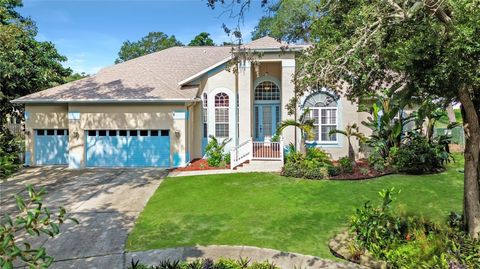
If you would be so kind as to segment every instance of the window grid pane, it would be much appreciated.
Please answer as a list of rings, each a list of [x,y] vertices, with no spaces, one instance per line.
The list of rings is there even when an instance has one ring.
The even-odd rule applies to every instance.
[[[255,100],[268,101],[276,100],[280,100],[280,91],[277,85],[274,83],[270,81],[264,81],[259,84],[255,89]]]
[[[203,123],[207,123],[208,121],[208,112],[206,108],[204,108],[203,111]]]
[[[216,108],[215,111],[216,111],[215,116],[215,122],[218,123],[228,123],[229,121],[229,114],[228,116],[229,109],[227,108]]]
[[[311,110],[309,118],[314,119],[313,127],[314,137],[315,141],[324,142],[333,142],[337,141],[337,134],[328,135],[330,131],[337,128],[336,123],[337,125],[337,116],[336,118],[337,109],[327,108],[310,108]]]
[[[225,93],[222,92],[215,95],[215,107],[229,107],[229,96]]]
[[[215,136],[218,137],[229,137],[229,128],[228,124],[221,124],[217,123],[216,125],[215,132]]]
[[[208,97],[207,93],[203,93],[203,100],[202,104],[203,102],[203,107],[206,108],[207,108],[208,105],[208,101],[207,97]]]
[[[229,137],[229,109],[227,108],[216,108],[215,111],[215,136],[218,137]]]

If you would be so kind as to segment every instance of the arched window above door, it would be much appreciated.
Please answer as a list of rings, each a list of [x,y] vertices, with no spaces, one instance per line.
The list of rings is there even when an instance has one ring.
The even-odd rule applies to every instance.
[[[255,87],[254,98],[255,101],[280,101],[280,90],[278,86],[278,85],[271,81],[266,80],[260,83]]]

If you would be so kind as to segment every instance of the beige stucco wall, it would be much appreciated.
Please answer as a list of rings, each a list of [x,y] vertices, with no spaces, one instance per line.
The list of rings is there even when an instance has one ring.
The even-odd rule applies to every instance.
[[[26,105],[26,111],[28,115],[26,122],[26,129],[32,134],[26,137],[26,148],[30,153],[30,163],[35,165],[34,154],[33,129],[68,129],[70,134],[69,137],[69,162],[71,168],[78,168],[85,167],[85,130],[110,130],[135,129],[139,130],[146,129],[166,129],[170,130],[171,159],[169,163],[174,164],[174,156],[187,159],[188,147],[187,120],[185,117],[174,116],[175,111],[181,112],[186,110],[186,106],[182,104],[164,104],[121,105],[107,104],[88,104],[76,105],[73,104],[69,105]],[[80,120],[68,119],[68,112],[80,113]],[[179,136],[175,135],[179,132]]]
[[[31,114],[26,122],[27,128],[33,134],[26,138],[27,149],[31,152],[30,158],[32,165],[34,160],[33,129],[38,128],[56,128],[69,129],[70,134],[69,149],[71,168],[85,167],[85,130],[112,129],[169,129],[170,133],[172,157],[170,161],[173,165],[173,156],[178,153],[187,159],[189,154],[191,159],[203,157],[202,152],[203,125],[202,116],[202,103],[198,102],[190,105],[180,104],[120,104],[115,105],[111,104],[89,105],[85,104],[57,105],[27,105],[25,110]],[[296,66],[294,53],[266,53],[256,60],[259,65],[259,74],[255,71],[255,66],[248,60],[236,75],[228,70],[219,70],[205,75],[197,81],[200,82],[198,95],[199,99],[205,91],[208,95],[208,135],[215,135],[215,116],[214,97],[217,92],[226,92],[230,98],[230,136],[232,140],[227,147],[227,152],[237,144],[247,141],[253,136],[253,91],[258,75],[261,79],[264,74],[278,79],[281,90],[281,120],[292,119],[294,115],[288,115],[286,106],[294,94],[293,76]],[[338,129],[344,129],[347,124],[357,123],[361,131],[368,135],[369,130],[360,123],[367,118],[368,113],[359,113],[357,104],[351,102],[341,96],[338,109]],[[338,142],[334,145],[319,145],[336,159],[348,155],[348,144],[344,136],[338,135]],[[292,143],[299,145],[301,139],[299,130],[290,126],[282,133],[285,145]],[[183,111],[188,109],[188,118],[175,118],[174,111]],[[68,119],[68,112],[80,112],[80,120]],[[237,112],[237,92],[239,101],[239,137],[237,142]],[[353,139],[354,148],[358,153],[358,142]],[[178,138],[175,131],[180,132]]]
[[[34,155],[35,149],[34,140],[35,134],[34,129],[68,129],[68,105],[25,105],[26,118],[25,121],[25,130],[27,134],[25,137],[25,144],[26,156],[29,160],[26,162],[29,164],[35,165],[35,160]]]
[[[236,86],[236,78],[234,73],[228,70],[222,70],[204,77],[203,81],[200,85],[200,90],[199,97],[202,97],[203,92],[207,93],[208,103],[208,135],[215,135],[215,96],[217,93],[224,92],[229,96],[229,133],[231,140],[226,147],[226,151],[228,151],[234,147],[237,143],[236,138],[236,101],[237,97]],[[198,120],[195,124],[194,132],[199,134],[201,145],[201,140],[202,130],[201,111],[199,111]],[[197,157],[201,157],[197,154],[201,154],[201,150],[195,152]]]
[[[203,129],[202,108],[202,103],[200,102],[194,105],[191,109],[192,113],[190,116],[192,128],[191,141],[192,141],[191,148],[191,155],[192,159],[200,158],[204,157],[202,155],[202,147]]]

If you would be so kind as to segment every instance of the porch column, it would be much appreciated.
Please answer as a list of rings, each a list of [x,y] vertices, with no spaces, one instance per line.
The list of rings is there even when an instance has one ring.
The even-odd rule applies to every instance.
[[[238,86],[239,108],[239,139],[238,144],[242,143],[246,141],[252,137],[252,97],[251,99],[252,91],[251,65],[250,61],[246,61],[244,67],[240,67],[238,71]]]
[[[282,73],[281,77],[282,91],[281,106],[282,104],[281,111],[281,117],[282,121],[288,119],[294,119],[294,115],[288,115],[288,110],[287,112],[286,106],[294,95],[295,86],[293,80],[295,69],[295,59],[282,59]],[[292,143],[298,146],[295,140],[295,133],[298,131],[293,127],[289,127],[284,130],[282,134],[284,139],[284,144],[288,145]],[[301,140],[298,134],[297,135],[297,140]]]

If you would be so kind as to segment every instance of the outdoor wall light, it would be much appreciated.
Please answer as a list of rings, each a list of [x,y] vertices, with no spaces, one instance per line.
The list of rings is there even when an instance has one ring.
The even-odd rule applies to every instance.
[[[79,133],[76,131],[73,132],[73,137],[76,139],[80,138],[79,137]]]
[[[174,132],[176,137],[179,138],[180,138],[181,132],[179,130],[175,130]]]

